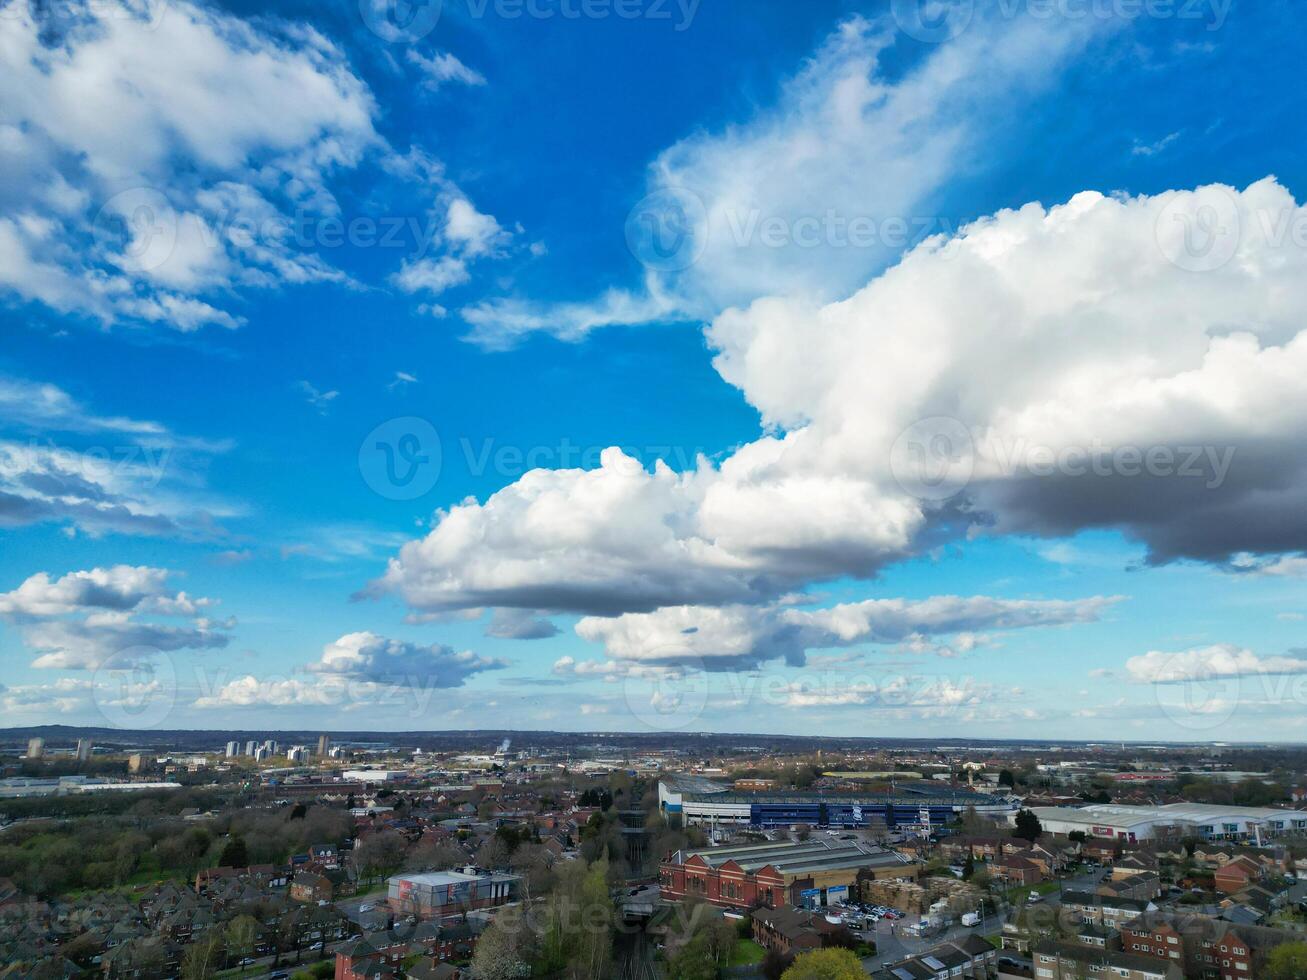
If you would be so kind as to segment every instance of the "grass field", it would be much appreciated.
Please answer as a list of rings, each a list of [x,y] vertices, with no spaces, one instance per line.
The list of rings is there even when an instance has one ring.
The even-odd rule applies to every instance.
[[[1058,891],[1058,885],[1057,881],[1047,881],[1031,886],[1017,886],[1008,890],[1006,894],[1007,900],[1014,905],[1019,905],[1025,902],[1028,894],[1035,891],[1041,895],[1045,895]]]
[[[730,957],[729,966],[735,967],[758,964],[764,959],[766,952],[764,948],[752,940],[742,938],[737,940]]]

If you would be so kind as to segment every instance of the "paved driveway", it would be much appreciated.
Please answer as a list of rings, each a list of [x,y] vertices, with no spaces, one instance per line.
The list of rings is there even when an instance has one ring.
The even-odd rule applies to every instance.
[[[1000,932],[1006,919],[1006,913],[987,916],[977,927],[966,927],[956,923],[935,935],[923,938],[919,938],[903,934],[903,925],[916,920],[912,918],[892,922],[886,920],[876,923],[874,929],[863,934],[874,940],[877,946],[877,955],[863,960],[864,967],[870,971],[892,962],[917,954],[933,946],[971,934],[987,936]]]
[[[335,906],[345,917],[365,931],[370,932],[385,928],[389,917],[389,910],[385,902],[387,891],[381,890],[367,895],[357,896],[335,902]],[[373,909],[367,912],[360,911],[363,905],[373,905]]]

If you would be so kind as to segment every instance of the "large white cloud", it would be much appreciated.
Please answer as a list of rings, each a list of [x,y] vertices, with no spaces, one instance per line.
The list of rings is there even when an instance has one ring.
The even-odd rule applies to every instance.
[[[12,591],[0,594],[0,616],[19,618],[37,618],[97,610],[130,611],[149,601],[185,599],[185,593],[169,597],[164,593],[168,570],[159,568],[120,565],[111,567],[72,572],[58,578],[52,578],[48,573],[40,572],[28,578]]]
[[[1307,674],[1307,655],[1261,657],[1248,649],[1229,644],[1218,644],[1179,652],[1152,651],[1127,660],[1126,668],[1131,679],[1145,683],[1170,684],[1251,675],[1278,675]]]
[[[421,682],[429,686],[446,688],[462,686],[466,679],[479,672],[504,668],[507,664],[500,659],[484,657],[469,651],[455,651],[452,647],[436,644],[418,644],[386,638],[370,632],[364,631],[344,635],[324,648],[321,658],[307,667],[309,672],[377,682]]]
[[[120,667],[146,662],[161,652],[218,649],[227,646],[233,621],[215,621],[207,614],[216,602],[168,587],[169,569],[122,565],[67,573],[57,578],[43,572],[31,576],[14,589],[0,595],[0,618],[18,624],[25,645],[38,654],[31,665],[38,668],[91,670],[110,662]]]
[[[0,169],[7,175],[0,196],[0,290],[106,322],[126,319],[164,324],[180,330],[239,325],[240,316],[212,304],[229,302],[232,287],[348,280],[295,238],[299,218],[312,222],[337,211],[327,183],[336,172],[357,166],[369,151],[383,146],[373,127],[376,104],[367,86],[349,69],[342,52],[313,31],[265,18],[257,28],[231,15],[187,2],[160,4],[138,0],[75,1],[54,6],[9,3],[0,19]]]
[[[418,644],[386,638],[366,631],[347,634],[324,646],[322,656],[302,669],[314,677],[257,677],[249,674],[224,683],[203,695],[194,703],[201,708],[248,706],[339,705],[349,710],[398,705],[424,711],[434,691],[461,687],[475,674],[507,667],[505,661],[437,644]]]
[[[597,327],[662,319],[710,318],[726,307],[780,291],[833,300],[854,289],[912,243],[941,230],[938,196],[953,177],[981,166],[1015,110],[1059,72],[1094,36],[1115,26],[1109,18],[978,17],[967,32],[945,45],[909,52],[898,24],[889,14],[873,19],[854,17],[842,23],[782,85],[774,102],[739,124],[691,135],[660,153],[649,166],[645,198],[632,210],[631,227],[646,221],[663,228],[663,245],[653,253],[637,242],[631,246],[649,272],[638,290],[613,289],[588,301],[548,304],[513,297],[479,303],[462,311],[477,343],[500,348],[533,331],[575,341]],[[930,51],[913,64],[913,54]]]
[[[1095,527],[1117,528],[1147,545],[1154,562],[1186,557],[1223,562],[1235,556],[1307,549],[1307,420],[1307,250],[1292,229],[1307,225],[1307,214],[1283,186],[1268,178],[1242,191],[1220,186],[1135,197],[1083,193],[1061,206],[1028,205],[980,220],[953,237],[926,242],[847,300],[826,305],[778,296],[723,313],[707,331],[719,373],[742,391],[773,432],[738,449],[716,468],[702,460],[693,472],[645,471],[613,449],[598,470],[534,471],[482,502],[467,501],[442,514],[428,537],[404,547],[376,588],[395,591],[418,610],[503,606],[610,614],[674,605],[753,603],[813,581],[865,575],[963,529],[1060,535]],[[1212,211],[1233,238],[1216,241],[1217,255],[1185,250],[1184,227],[1201,228]]]
[[[699,601],[741,601],[770,592],[757,579],[759,571],[696,533],[695,516],[710,470],[680,476],[660,464],[652,475],[618,449],[608,449],[597,470],[534,470],[481,505],[471,500],[452,508],[425,539],[406,544],[372,592],[396,590],[414,607],[428,612],[488,605],[543,610],[572,609],[603,614]]]
[[[1237,552],[1293,551],[1307,546],[1301,434],[1307,395],[1296,380],[1307,361],[1307,250],[1292,229],[1302,227],[1307,215],[1285,188],[1268,178],[1242,191],[1220,186],[1130,198],[1086,192],[1051,210],[1033,204],[977,222],[955,239],[927,243],[845,302],[816,307],[777,298],[724,314],[710,329],[718,369],[776,426],[800,427],[789,466],[834,464],[848,474],[891,474],[900,487],[930,499],[924,477],[933,465],[952,465],[932,441],[943,434],[957,458],[958,501],[996,521],[996,530],[1061,534],[1087,527],[1120,527],[1146,543],[1159,561],[1182,556],[1224,560]],[[1211,214],[1230,237],[1209,243],[1212,252],[1186,251],[1185,230],[1201,229]]]
[[[983,596],[938,596],[920,600],[876,599],[813,610],[784,606],[666,607],[651,613],[631,613],[612,618],[586,617],[579,621],[575,630],[584,639],[603,644],[606,653],[614,660],[666,665],[700,664],[708,669],[748,668],[764,661],[783,658],[792,665],[804,665],[808,650],[867,644],[891,644],[937,636],[962,635],[965,645],[976,643],[975,633],[1097,621],[1115,599],[1100,597],[1078,600],[1009,600]]]
[[[24,643],[39,654],[32,662],[33,667],[46,669],[93,670],[109,664],[116,668],[124,668],[151,661],[160,653],[170,653],[188,650],[211,650],[224,648],[231,642],[227,630],[231,623],[217,623],[203,618],[183,626],[140,621],[127,616],[89,618],[85,620],[41,622],[24,628]]]
[[[95,415],[56,385],[0,376],[0,528],[52,521],[96,535],[107,532],[208,538],[222,532],[218,521],[239,509],[204,491],[204,470],[211,455],[230,449],[230,443],[177,435],[155,421]]]

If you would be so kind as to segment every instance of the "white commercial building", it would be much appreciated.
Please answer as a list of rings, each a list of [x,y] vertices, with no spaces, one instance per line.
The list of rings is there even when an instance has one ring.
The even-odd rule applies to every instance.
[[[1045,831],[1062,835],[1078,830],[1090,837],[1123,839],[1132,841],[1172,835],[1193,836],[1215,840],[1252,840],[1272,838],[1283,834],[1307,832],[1307,812],[1271,808],[1230,806],[1193,803],[1178,803],[1159,806],[1140,806],[1109,804],[1097,804],[1080,807],[1032,807]]]
[[[344,780],[363,782],[384,782],[398,780],[407,776],[408,772],[401,770],[368,770],[346,770],[341,775]]]
[[[388,880],[388,902],[392,912],[415,914],[423,918],[437,918],[464,914],[472,910],[498,907],[516,899],[523,878],[519,875],[501,872],[492,872],[470,867],[464,869],[395,876]]]
[[[121,792],[181,789],[180,784],[168,782],[124,782],[110,781],[84,775],[67,775],[59,777],[11,777],[0,779],[0,798],[17,798],[37,796],[64,795],[99,792]]]

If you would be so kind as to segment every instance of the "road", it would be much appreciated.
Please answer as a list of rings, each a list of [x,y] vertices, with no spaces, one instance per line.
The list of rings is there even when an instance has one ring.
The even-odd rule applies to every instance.
[[[282,955],[282,964],[274,969],[272,956],[259,958],[244,974],[245,980],[267,980],[274,974],[293,974],[296,970],[306,968],[321,959],[334,959],[336,951],[357,942],[358,936],[353,934],[338,942],[328,943],[323,951],[305,951],[303,961],[298,964],[294,963],[294,954]],[[389,913],[384,903],[386,891],[379,891],[338,901],[333,904],[343,915],[363,931],[376,931],[386,928]],[[375,909],[367,913],[359,912],[362,905],[376,905]]]
[[[334,960],[336,951],[355,941],[358,937],[350,937],[339,942],[328,943],[324,949],[319,951],[305,950],[301,962],[296,964],[294,952],[281,955],[281,966],[273,967],[275,956],[268,956],[259,958],[247,968],[243,976],[244,980],[268,980],[274,974],[284,974],[288,976],[299,970],[306,969],[320,960]],[[232,974],[238,977],[243,975]]]

